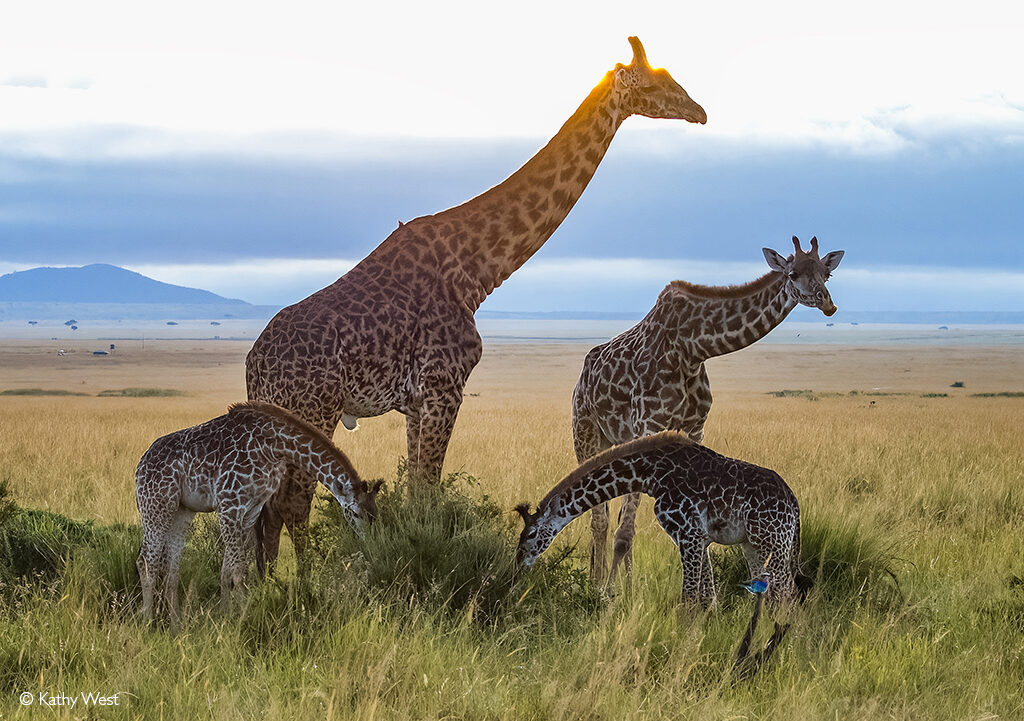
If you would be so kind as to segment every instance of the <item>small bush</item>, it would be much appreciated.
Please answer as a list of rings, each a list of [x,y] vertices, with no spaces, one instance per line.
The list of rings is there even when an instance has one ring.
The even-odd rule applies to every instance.
[[[569,567],[567,554],[552,553],[527,573],[518,572],[514,562],[515,547],[512,526],[519,519],[495,504],[486,494],[477,499],[460,489],[477,485],[475,479],[465,474],[452,474],[436,486],[421,487],[408,484],[400,466],[397,483],[382,492],[378,500],[380,515],[362,538],[351,529],[333,498],[322,507],[321,520],[311,528],[311,545],[327,568],[324,578],[333,576],[332,587],[351,589],[386,606],[409,608],[489,626],[530,624],[545,614],[552,627],[574,627],[567,617],[592,616],[600,607],[600,596],[582,569]]]
[[[964,388],[966,384],[962,381],[955,381],[949,386],[952,388]]]
[[[4,518],[0,527],[0,562],[12,576],[24,578],[36,578],[51,580],[59,575],[74,547],[94,542],[97,533],[92,521],[76,521],[55,513],[42,510],[22,509],[7,502],[2,513]]]
[[[90,394],[82,392],[76,392],[60,389],[25,388],[27,389],[9,389],[0,391],[0,396],[86,396]]]
[[[789,389],[783,389],[785,390],[773,391],[766,393],[778,398],[791,397],[807,397],[809,398],[814,396],[814,391],[807,389],[801,389],[797,390]]]
[[[176,397],[185,396],[184,392],[174,389],[148,388],[123,388],[125,389],[105,390],[97,394],[98,397]]]

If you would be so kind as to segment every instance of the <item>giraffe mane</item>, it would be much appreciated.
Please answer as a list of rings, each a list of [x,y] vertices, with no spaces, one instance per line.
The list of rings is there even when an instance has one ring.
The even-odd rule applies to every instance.
[[[696,444],[684,433],[672,430],[666,430],[655,434],[641,437],[612,447],[585,461],[555,486],[537,505],[537,514],[553,499],[572,486],[582,478],[601,466],[623,457],[674,444],[683,445],[692,445]]]
[[[739,298],[754,294],[781,278],[782,274],[776,271],[770,271],[764,275],[746,284],[713,286],[696,284],[681,280],[671,281],[663,290],[659,296],[659,302],[667,296],[679,292],[687,295],[705,298],[719,298],[724,299]]]
[[[230,404],[228,411],[229,416],[240,412],[251,411],[278,418],[312,440],[314,444],[331,454],[342,466],[348,476],[352,479],[354,488],[365,484],[351,463],[346,454],[339,449],[321,430],[284,409],[274,404],[258,401],[247,401]]]

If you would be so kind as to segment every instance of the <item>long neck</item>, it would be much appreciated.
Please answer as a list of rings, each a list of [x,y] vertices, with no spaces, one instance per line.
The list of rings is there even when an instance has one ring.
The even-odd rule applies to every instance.
[[[558,532],[574,519],[597,505],[629,493],[648,492],[653,479],[648,463],[643,454],[634,454],[615,459],[578,475],[579,471],[575,472],[552,490],[538,506],[539,520],[547,540],[546,548]]]
[[[784,274],[773,272],[749,284],[750,292],[744,293],[739,289],[723,289],[721,294],[696,295],[679,290],[667,290],[659,303],[666,303],[665,313],[668,317],[663,326],[672,343],[682,346],[683,355],[696,363],[735,351],[750,345],[763,337],[785,319],[796,303],[787,290]]]
[[[335,451],[324,446],[322,442],[304,434],[284,434],[279,432],[278,439],[283,456],[292,464],[301,469],[311,478],[324,485],[333,492],[330,483],[334,480],[341,481],[351,488],[360,481],[351,470],[339,460]]]
[[[475,309],[489,293],[521,266],[542,246],[568,214],[590,181],[624,118],[614,85],[612,73],[608,73],[550,141],[527,163],[502,183],[461,205],[430,217],[430,222],[440,231],[438,240],[447,243],[454,261],[451,272],[453,284],[466,302]]]

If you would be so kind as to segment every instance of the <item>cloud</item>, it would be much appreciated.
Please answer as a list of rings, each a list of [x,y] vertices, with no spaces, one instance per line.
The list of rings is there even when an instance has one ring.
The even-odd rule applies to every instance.
[[[239,298],[258,305],[286,305],[297,301],[333,282],[355,265],[355,261],[340,259],[263,259],[256,258],[223,264],[131,264],[126,268],[164,282],[212,291],[225,297]]]
[[[674,278],[709,285],[741,284],[769,272],[765,263],[724,262],[685,258],[558,258],[529,261],[491,295],[482,307],[494,311],[530,311],[647,312],[663,287]],[[843,309],[861,311],[1017,311],[1024,307],[1024,271],[984,268],[918,267],[850,265],[847,260],[828,283],[835,302]],[[198,288],[259,304],[287,306],[334,282],[355,264],[355,260],[267,258],[220,264],[132,264],[128,268],[161,281]]]
[[[645,311],[651,307],[661,289],[671,280],[680,279],[707,285],[737,284],[753,280],[768,271],[763,263],[714,262],[701,259],[669,258],[657,259],[631,258],[579,259],[562,258],[531,262],[518,271],[488,299],[484,307],[491,310],[516,311],[572,310],[579,311]],[[1024,308],[1024,270],[912,266],[869,266],[850,264],[848,257],[829,282],[830,293],[841,308],[860,311],[978,311],[983,310],[1018,311]]]
[[[15,75],[0,80],[0,87],[33,88],[46,88],[48,85],[46,78],[40,75]]]

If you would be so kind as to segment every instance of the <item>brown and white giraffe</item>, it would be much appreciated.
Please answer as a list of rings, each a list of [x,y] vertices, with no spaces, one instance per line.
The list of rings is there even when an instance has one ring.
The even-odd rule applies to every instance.
[[[256,341],[246,361],[248,398],[282,405],[330,435],[341,420],[350,431],[359,419],[397,410],[406,416],[408,459],[411,476],[430,482],[438,479],[469,374],[481,358],[482,346],[473,315],[484,299],[542,246],[570,211],[593,176],[620,124],[632,114],[705,123],[706,113],[664,69],[651,69],[640,41],[632,36],[633,60],[608,72],[549,143],[504,182],[459,206],[402,224],[359,264],[333,284],[277,314]],[[287,525],[299,553],[302,549],[302,531],[309,514],[310,496],[289,479],[266,507],[261,525],[268,562],[276,556],[282,524]]]
[[[664,430],[681,431],[698,443],[703,440],[704,426],[713,401],[704,361],[751,345],[781,323],[797,304],[819,308],[828,317],[837,310],[825,285],[845,253],[837,250],[819,259],[817,237],[811,239],[811,250],[805,253],[794,235],[794,253],[787,258],[768,248],[762,250],[772,272],[742,286],[703,286],[675,280],[663,289],[654,308],[635,326],[589,352],[573,395],[573,437],[578,463],[611,446]],[[608,583],[614,580],[620,561],[630,573],[635,517],[641,496],[635,495],[624,500],[615,537],[613,561]],[[591,517],[593,537],[591,572],[597,583],[605,581],[607,536],[609,524],[608,506],[603,504],[595,508]]]
[[[664,431],[614,447],[586,461],[555,486],[540,502],[532,514],[525,503],[517,508],[525,524],[517,547],[517,561],[528,568],[570,521],[598,505],[625,494],[641,493],[653,496],[655,515],[660,525],[678,546],[683,567],[682,600],[708,607],[717,601],[709,553],[709,544],[741,545],[751,575],[765,573],[768,582],[767,599],[770,604],[797,599],[800,544],[800,517],[797,499],[782,478],[773,471],[721,455],[675,431]]]
[[[233,405],[227,413],[204,423],[158,438],[141,458],[136,471],[137,503],[142,522],[143,540],[137,563],[142,587],[144,619],[153,619],[154,590],[162,581],[164,601],[173,626],[178,622],[178,580],[181,556],[188,528],[195,513],[216,511],[225,551],[221,572],[222,602],[228,611],[232,590],[242,584],[249,559],[248,552],[253,529],[264,504],[279,487],[289,465],[303,468],[304,477],[323,484],[332,493],[357,528],[374,519],[380,481],[369,487],[361,480],[346,457],[322,432],[278,407],[265,403],[251,402]]]

